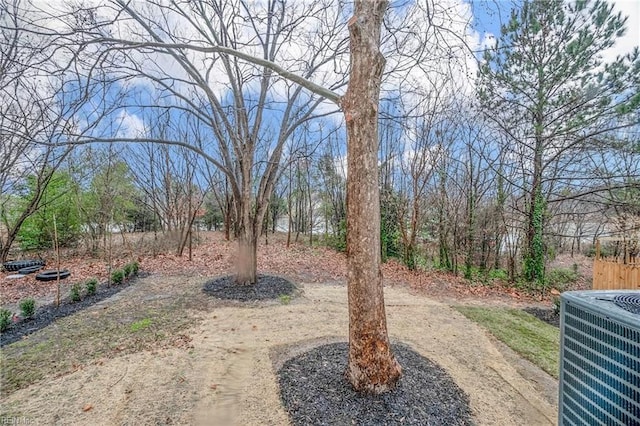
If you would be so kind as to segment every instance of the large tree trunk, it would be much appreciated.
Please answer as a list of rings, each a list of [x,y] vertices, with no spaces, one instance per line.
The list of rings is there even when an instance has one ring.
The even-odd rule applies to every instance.
[[[236,284],[243,285],[252,285],[256,283],[257,269],[257,242],[262,223],[262,221],[257,219],[259,216],[258,208],[252,206],[252,193],[251,184],[252,176],[249,161],[242,162],[242,193],[237,201],[236,210],[240,223],[236,233],[238,240],[238,249]],[[245,154],[245,160],[250,157],[251,152]]]
[[[257,233],[253,231],[252,227],[245,227],[243,226],[238,237],[238,251],[237,268],[236,283],[242,285],[252,285],[256,283],[257,273]]]
[[[524,274],[526,279],[531,282],[540,285],[544,284],[545,259],[545,251],[543,239],[545,206],[545,201],[542,192],[542,175],[543,153],[544,149],[541,131],[543,123],[542,118],[539,118],[536,127],[536,133],[533,172],[530,197],[527,216],[526,248],[524,262]]]
[[[381,393],[393,388],[401,374],[401,369],[391,350],[387,333],[380,259],[380,215],[377,158],[378,154],[378,133],[377,122],[380,86],[385,60],[379,50],[380,40],[380,28],[387,4],[385,0],[361,0],[355,2],[354,15],[349,22],[351,41],[351,71],[348,89],[342,104],[346,119],[348,139],[347,218],[347,244],[349,323],[349,357],[346,377],[357,391],[369,393]]]

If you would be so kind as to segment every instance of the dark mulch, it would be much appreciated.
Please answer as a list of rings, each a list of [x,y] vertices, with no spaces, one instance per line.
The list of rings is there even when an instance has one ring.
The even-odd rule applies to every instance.
[[[281,277],[266,275],[258,275],[256,285],[236,285],[234,276],[226,276],[218,278],[208,282],[204,286],[203,291],[208,294],[216,298],[220,299],[240,301],[244,302],[275,299],[283,295],[291,295],[296,290],[296,286],[289,281]]]
[[[559,328],[560,326],[560,317],[559,312],[552,308],[542,308],[532,307],[530,308],[525,308],[524,311],[528,313],[549,324]]]
[[[473,424],[469,407],[469,398],[455,383],[445,370],[406,346],[399,344],[393,345],[394,352],[403,369],[403,376],[394,390],[381,395],[366,395],[355,392],[344,376],[348,352],[347,343],[335,343],[319,347],[286,361],[278,373],[282,401],[294,425],[468,425]]]
[[[25,336],[35,332],[49,325],[58,319],[71,315],[107,298],[114,295],[133,284],[137,280],[134,278],[128,280],[121,284],[109,286],[102,284],[97,287],[96,293],[90,296],[85,296],[80,302],[74,302],[68,297],[61,300],[59,308],[53,303],[39,307],[34,315],[31,319],[23,319],[16,323],[14,323],[5,331],[0,334],[0,347],[16,342]],[[140,273],[139,277],[146,276],[146,274]]]

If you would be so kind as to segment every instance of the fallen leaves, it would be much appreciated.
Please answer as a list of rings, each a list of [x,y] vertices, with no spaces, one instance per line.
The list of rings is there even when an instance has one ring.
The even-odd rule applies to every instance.
[[[274,236],[269,235],[269,244],[265,244],[263,238],[259,243],[257,257],[259,273],[281,275],[297,283],[346,283],[346,255],[326,247],[310,247],[303,243],[294,243],[287,247],[285,233]],[[213,277],[235,273],[236,242],[224,240],[221,232],[200,232],[201,243],[193,248],[191,261],[186,253],[182,257],[170,252],[153,255],[136,254],[133,258],[131,253],[121,247],[114,254],[114,267],[120,267],[135,257],[140,261],[141,271],[146,273],[177,276]],[[534,300],[530,297],[514,288],[500,285],[489,286],[472,284],[458,276],[438,271],[411,271],[398,261],[391,259],[382,266],[385,285],[404,286],[428,296],[436,298],[505,298],[514,302]],[[5,278],[6,274],[0,275],[0,288],[2,292],[3,304],[14,303],[26,297],[33,297],[40,302],[50,302],[56,294],[56,282],[37,282],[33,275],[19,280],[9,280]],[[91,277],[97,277],[102,283],[107,280],[109,270],[102,259],[88,258],[78,253],[67,254],[61,262],[61,267],[71,270],[71,278],[63,282],[62,296],[66,296],[71,283],[82,282]],[[175,342],[183,346],[186,342]],[[53,263],[49,258],[49,268]]]

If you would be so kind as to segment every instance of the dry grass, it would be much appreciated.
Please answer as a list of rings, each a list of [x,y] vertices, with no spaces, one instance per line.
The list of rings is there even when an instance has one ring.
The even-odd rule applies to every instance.
[[[49,377],[65,375],[79,369],[88,364],[100,363],[109,358],[126,354],[169,347],[188,347],[190,340],[186,331],[199,321],[196,292],[200,290],[197,282],[185,280],[185,287],[180,289],[165,285],[161,277],[142,280],[133,287],[124,290],[114,297],[115,301],[98,305],[74,315],[64,318],[16,343],[2,348],[2,371],[0,387],[3,397],[19,389]]]
[[[347,289],[342,285],[301,283],[302,294],[284,305],[278,300],[252,306],[221,304],[202,295],[203,278],[156,274],[138,282],[112,298],[40,331],[22,342],[4,347],[2,356],[14,364],[7,379],[20,381],[22,388],[3,395],[2,413],[6,418],[23,415],[35,424],[82,424],[101,425],[124,424],[200,424],[285,425],[290,423],[282,406],[278,389],[276,365],[282,365],[288,355],[276,348],[304,349],[306,342],[319,342],[337,338],[344,341],[348,333]],[[394,341],[403,342],[445,369],[468,395],[477,425],[514,424],[553,424],[555,410],[502,356],[494,344],[477,326],[447,306],[399,288],[387,288],[385,292],[391,337]],[[172,340],[173,336],[182,336],[184,340]]]

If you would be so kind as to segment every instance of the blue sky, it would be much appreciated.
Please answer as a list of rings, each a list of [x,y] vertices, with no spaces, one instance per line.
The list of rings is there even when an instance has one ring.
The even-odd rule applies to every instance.
[[[490,33],[495,35],[499,34],[501,24],[507,20],[510,14],[511,9],[521,3],[520,1],[482,0],[480,1],[470,1],[474,18],[474,25],[482,36],[483,33]]]
[[[481,46],[483,46],[483,40],[488,34],[499,36],[501,25],[509,19],[511,9],[522,4],[522,0],[450,0],[451,3],[464,4],[470,5],[474,26]],[[640,14],[640,0],[617,0],[616,7],[626,15],[632,15],[628,24],[628,33],[619,50],[626,52],[630,51],[631,46],[638,45],[640,40],[640,24],[637,19]],[[136,137],[138,133],[144,133],[144,125],[141,114],[132,107],[121,111],[120,119],[124,123],[120,131],[120,136]],[[398,0],[403,4],[414,0]],[[456,79],[458,87],[461,79]],[[476,74],[470,71],[470,77]],[[468,10],[465,6],[466,14]]]

